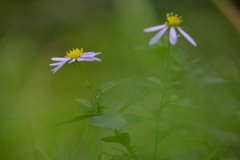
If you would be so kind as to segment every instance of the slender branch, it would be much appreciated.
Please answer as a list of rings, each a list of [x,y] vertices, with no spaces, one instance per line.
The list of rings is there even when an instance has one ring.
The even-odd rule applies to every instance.
[[[77,60],[77,64],[85,80],[87,84],[87,85],[91,85],[90,84],[83,71],[79,62]],[[97,100],[97,98],[95,94],[92,89],[93,88],[89,88],[89,89],[93,95],[96,100]]]
[[[170,49],[170,43],[168,40],[168,46],[167,51],[168,51],[166,59],[166,70],[165,81],[165,85],[167,83],[169,68],[169,63]],[[161,99],[160,108],[157,116],[159,119],[163,108],[164,97],[165,95],[166,86],[165,87],[164,85]]]
[[[164,98],[165,94],[166,86],[164,86],[163,89],[160,103],[160,107],[156,117],[156,130],[154,144],[155,142],[154,147],[154,160],[157,160],[157,156],[158,140],[158,134],[159,136],[158,132],[159,118],[160,118],[163,107]],[[170,43],[168,38],[167,56],[166,59],[166,71],[165,80],[165,84],[167,83],[169,68],[169,64],[170,48]]]

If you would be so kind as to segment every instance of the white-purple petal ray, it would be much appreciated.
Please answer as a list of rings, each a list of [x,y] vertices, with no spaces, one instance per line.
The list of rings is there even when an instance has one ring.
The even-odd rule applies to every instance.
[[[83,54],[80,56],[85,55],[90,55],[94,56],[102,53],[100,52],[97,53],[93,52],[87,52]]]
[[[85,61],[84,58],[79,58],[81,57],[77,58],[77,61]]]
[[[97,61],[101,61],[101,59],[95,57],[93,58]]]
[[[97,54],[93,53],[88,54],[90,53],[86,54],[87,53],[81,55],[82,59],[84,57],[93,57]]]
[[[95,57],[83,57],[76,59],[79,61],[94,61],[95,60],[100,61],[102,60]]]
[[[86,57],[81,59],[83,59],[83,61],[94,61],[95,59],[95,57]]]
[[[176,44],[177,40],[177,34],[175,29],[173,25],[170,29],[169,38],[171,44],[174,45]]]
[[[72,59],[67,57],[61,58],[57,57],[53,57],[52,59],[51,57],[51,60],[56,61],[62,61],[68,60]]]
[[[77,58],[73,58],[69,63],[69,64],[75,61],[76,59]]]
[[[182,35],[189,41],[192,45],[197,46],[196,42],[184,31],[179,27],[177,27],[177,28]]]
[[[57,67],[52,70],[53,72],[53,74],[66,63],[68,60],[64,61],[60,62],[60,63]]]
[[[144,32],[151,32],[159,30],[165,27],[167,25],[165,24],[161,25],[160,25],[148,28],[144,29]]]
[[[48,66],[53,66],[58,65],[62,62],[56,62],[58,63],[53,63]]]
[[[160,31],[150,40],[149,44],[150,46],[154,44],[161,38],[168,28],[168,26],[167,26]]]

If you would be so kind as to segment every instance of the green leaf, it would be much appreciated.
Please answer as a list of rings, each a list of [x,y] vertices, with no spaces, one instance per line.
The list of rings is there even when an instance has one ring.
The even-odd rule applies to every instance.
[[[140,104],[148,111],[155,117],[156,117],[156,116],[158,112],[157,113],[158,109],[157,111],[153,110],[150,109],[145,106],[146,105]]]
[[[112,81],[109,82],[101,86],[100,90],[99,91],[98,96],[99,96],[103,93],[108,89],[114,86],[123,82],[136,76],[138,74],[134,74],[136,75],[133,75],[129,77],[125,78]]]
[[[166,132],[159,132],[158,135],[158,143],[162,140],[170,135],[170,133]]]
[[[118,112],[119,113],[121,113],[125,110],[130,106],[136,102],[141,99],[145,96],[152,92],[153,90],[154,92],[154,89],[150,87],[143,87],[139,90],[141,91],[139,91],[128,100],[124,105]]]
[[[98,115],[96,114],[86,114],[88,115],[83,115],[72,118],[64,121],[55,125],[45,128],[43,129],[45,129],[49,128],[54,127],[68,123],[70,123],[82,120],[96,116]]]
[[[162,84],[161,80],[155,77],[148,77],[147,79],[153,82],[162,86]]]
[[[121,129],[132,125],[138,123],[143,122],[147,120],[147,118],[142,117],[134,115],[129,114],[115,113],[109,113],[111,114],[107,114],[100,116],[96,116],[92,117],[90,121],[88,122],[91,124],[98,127],[109,129],[113,131],[117,129]]]
[[[173,101],[177,99],[179,97],[176,95],[165,94],[164,100],[167,101]]]
[[[177,81],[169,83],[165,86],[168,87],[180,84],[183,82],[180,81]]]
[[[85,87],[90,90],[92,89],[93,83],[91,84],[84,84]]]
[[[85,99],[76,98],[75,100],[84,105],[88,107],[89,108],[93,108],[92,103]]]
[[[226,80],[222,78],[218,78],[207,75],[203,76],[199,81],[199,85],[200,87],[204,87],[204,86],[213,84],[218,83],[228,82]]]
[[[111,147],[111,148],[123,153],[124,154],[128,155],[128,154],[127,150],[123,149],[120,149],[115,147]]]
[[[208,155],[204,158],[201,160],[211,160],[212,157],[216,155],[219,150],[220,150],[224,143],[225,142],[222,142],[220,143],[216,146],[214,147],[212,151],[208,153]]]
[[[126,149],[131,150],[130,143],[130,137],[128,133],[119,133],[119,134],[112,136],[105,137],[101,139],[102,141],[107,142],[118,143],[123,145]]]
[[[96,113],[97,112],[93,109],[95,108],[89,108],[85,107],[83,108],[79,108],[79,111],[82,112],[92,113]]]
[[[98,156],[98,160],[102,160],[102,154],[103,154],[114,157],[114,155],[104,152],[101,151]]]

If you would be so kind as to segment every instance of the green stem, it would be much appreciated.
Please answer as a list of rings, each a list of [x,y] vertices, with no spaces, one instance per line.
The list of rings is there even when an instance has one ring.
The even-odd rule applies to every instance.
[[[91,92],[94,97],[94,98],[98,105],[96,108],[95,107],[97,113],[103,114],[103,113],[102,109],[100,109],[97,107],[100,106],[99,102],[97,102],[99,100],[97,96],[95,94],[92,89],[92,87],[87,87]],[[90,85],[90,84],[82,69],[80,64],[77,60],[77,65],[79,68],[88,86]]]
[[[168,51],[166,59],[166,69],[165,82],[165,86],[167,84],[168,74],[169,66],[169,62],[170,48],[170,42],[168,42],[168,47],[167,51]],[[160,118],[161,113],[163,108],[163,103],[165,94],[166,86],[163,87],[163,88],[161,100],[160,107],[157,117]]]
[[[154,144],[155,142],[154,147],[154,160],[157,160],[157,156],[158,140],[158,134],[159,136],[158,132],[159,118],[160,118],[163,107],[164,98],[165,94],[166,86],[164,86],[163,89],[160,103],[160,107],[156,117],[156,127],[155,125],[156,129],[155,138]],[[167,82],[168,76],[169,64],[170,48],[170,43],[168,38],[168,44],[166,62],[166,70],[165,81],[165,85]]]
[[[83,71],[79,62],[77,61],[78,66],[87,84],[87,85],[91,85],[90,84]],[[97,98],[95,94],[92,89],[93,88],[89,88],[89,89],[93,95],[96,100],[97,100]]]

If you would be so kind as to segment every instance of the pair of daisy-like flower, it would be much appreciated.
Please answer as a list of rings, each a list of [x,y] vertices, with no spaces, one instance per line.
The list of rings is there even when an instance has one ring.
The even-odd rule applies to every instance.
[[[169,28],[170,28],[169,35],[169,40],[172,45],[175,45],[177,41],[177,36],[178,38],[175,28],[192,44],[192,45],[197,46],[196,42],[184,31],[179,27],[177,26],[182,22],[181,18],[183,17],[178,17],[178,15],[173,15],[173,13],[169,14],[167,14],[167,21],[169,22],[165,22],[165,24],[160,25],[144,29],[144,32],[151,32],[161,30],[150,40],[149,45],[152,45],[156,43],[164,34],[168,29]],[[89,52],[83,53],[83,49],[80,50],[76,48],[77,49],[70,50],[68,54],[68,51],[66,57],[62,58],[55,57],[51,59],[54,61],[58,61],[60,62],[50,64],[50,66],[58,66],[52,70],[54,74],[61,66],[63,66],[67,61],[71,61],[69,63],[75,62],[76,60],[79,61],[92,61],[96,60],[97,61],[102,61],[94,56],[101,54],[101,52],[96,53],[94,52]]]

